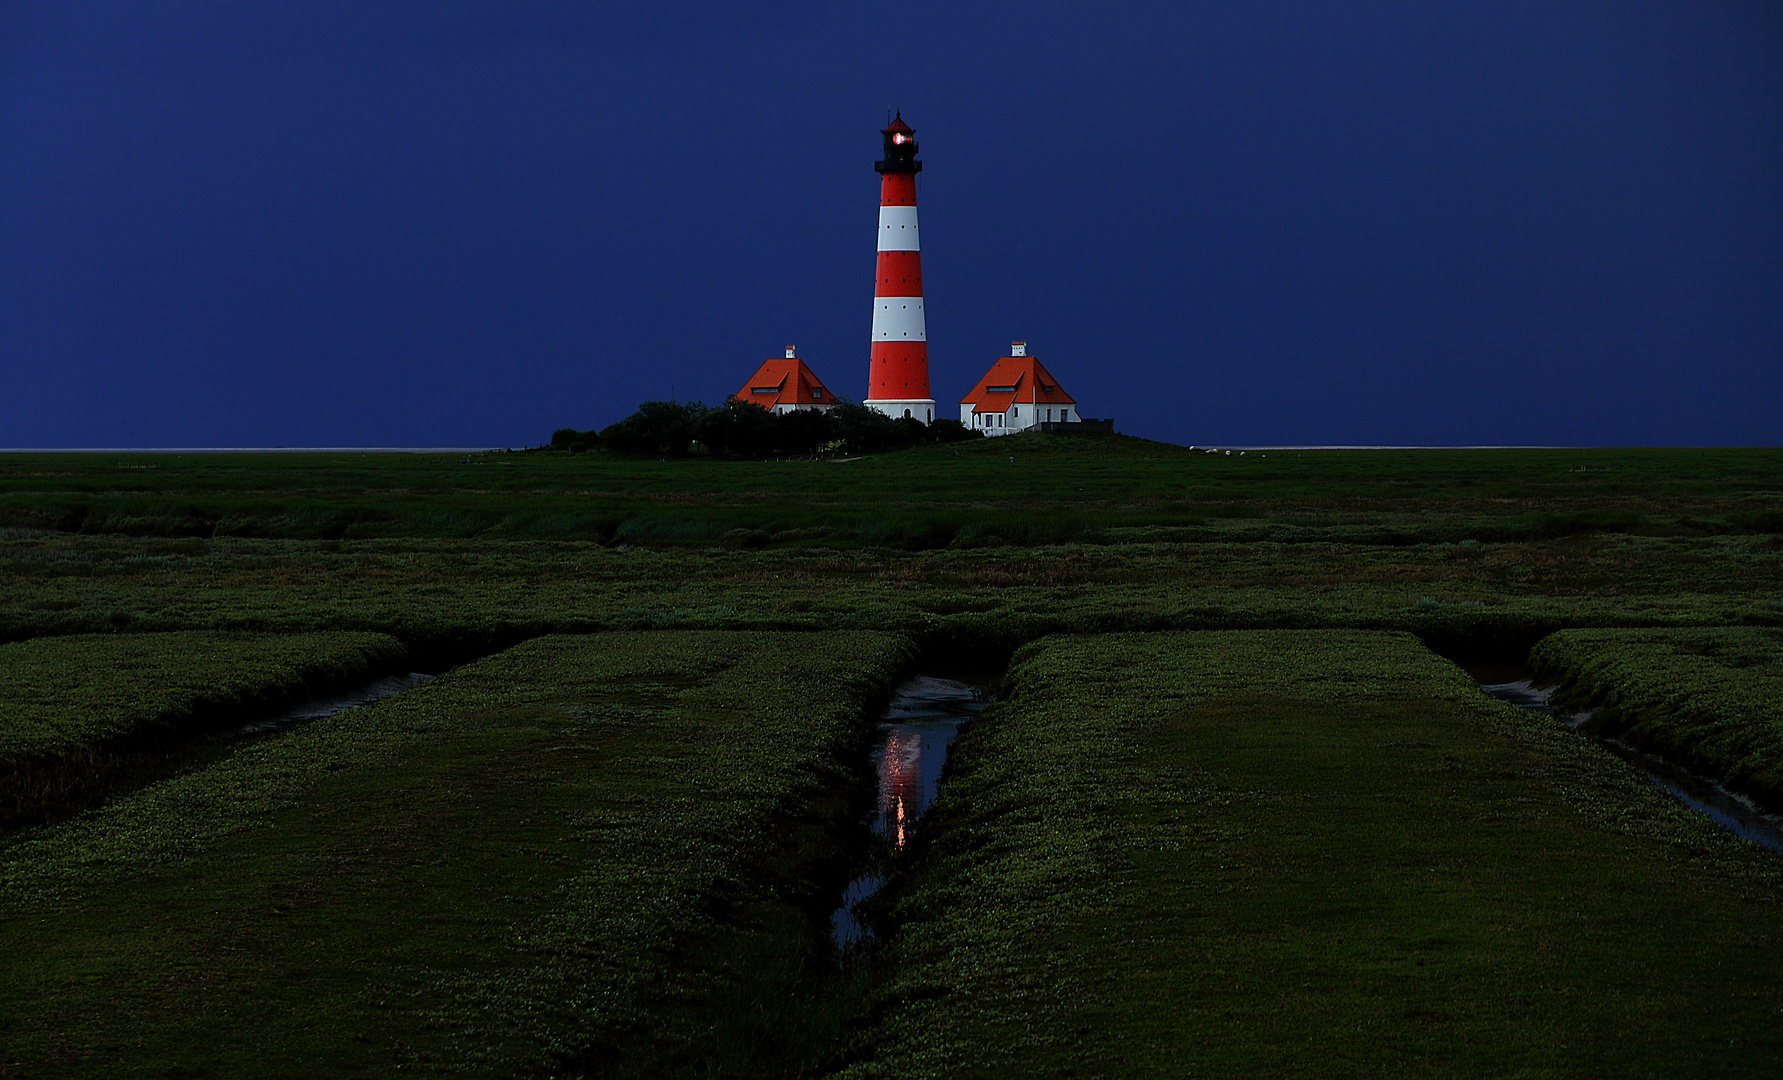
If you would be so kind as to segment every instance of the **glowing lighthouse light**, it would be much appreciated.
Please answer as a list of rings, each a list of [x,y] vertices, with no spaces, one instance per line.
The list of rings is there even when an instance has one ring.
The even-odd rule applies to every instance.
[[[898,116],[882,131],[885,157],[874,165],[882,177],[877,264],[868,392],[864,404],[894,418],[911,417],[926,424],[933,421],[935,403],[929,391],[915,185],[922,163],[915,160],[918,149],[913,130]]]

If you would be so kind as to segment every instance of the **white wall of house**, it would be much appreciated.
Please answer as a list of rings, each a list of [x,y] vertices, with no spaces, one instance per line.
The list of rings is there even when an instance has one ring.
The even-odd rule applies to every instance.
[[[993,413],[975,413],[973,404],[961,404],[961,423],[968,428],[981,431],[988,436],[1012,434],[1044,422],[1073,422],[1081,419],[1074,406],[1043,405],[1037,406],[1025,403],[1014,403],[1007,412]]]

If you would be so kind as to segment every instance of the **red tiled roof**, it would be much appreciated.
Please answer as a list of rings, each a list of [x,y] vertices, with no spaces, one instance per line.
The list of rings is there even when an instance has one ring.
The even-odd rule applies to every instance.
[[[961,404],[973,404],[975,413],[1004,412],[1013,404],[1066,405],[1076,404],[1034,356],[1003,356],[996,361],[961,400]]]
[[[793,357],[772,357],[763,361],[753,375],[733,396],[769,410],[779,405],[834,404],[834,398],[801,359]]]

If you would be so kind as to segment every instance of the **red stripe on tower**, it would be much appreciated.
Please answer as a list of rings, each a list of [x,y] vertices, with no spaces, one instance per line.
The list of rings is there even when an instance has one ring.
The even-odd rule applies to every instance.
[[[929,424],[934,418],[934,403],[929,388],[915,186],[916,175],[921,169],[914,132],[898,115],[883,131],[885,158],[874,165],[882,177],[878,237],[878,249],[868,393],[864,404],[893,417],[910,417]]]

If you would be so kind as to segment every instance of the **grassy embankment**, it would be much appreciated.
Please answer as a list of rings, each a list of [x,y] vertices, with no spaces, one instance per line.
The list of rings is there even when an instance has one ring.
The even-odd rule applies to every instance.
[[[1058,631],[1323,626],[1412,630],[1433,639],[1521,654],[1538,637],[1565,626],[1783,625],[1783,453],[1775,451],[1310,451],[1218,457],[1148,442],[1020,436],[952,449],[928,448],[846,462],[655,462],[587,454],[457,455],[0,455],[0,568],[0,639],[117,629],[365,630],[392,633],[429,655],[466,656],[532,634],[626,628],[875,628],[1016,642]],[[208,535],[169,536],[182,520]]]
[[[950,446],[933,446],[845,461],[741,462],[694,459],[667,462],[602,454],[0,454],[0,527],[97,535],[327,539],[422,538],[576,539],[660,546],[793,546],[930,548],[1094,542],[1255,542],[1380,544],[1536,541],[1599,531],[1698,536],[1783,532],[1783,450],[1592,450],[1262,451],[1227,457],[1139,439],[1026,435]]]
[[[862,712],[908,660],[907,646],[888,634],[662,634],[539,639],[450,672],[419,688],[251,744],[202,770],[117,798],[98,811],[0,840],[0,1065],[33,1076],[151,1075],[366,1076],[404,1069],[497,1077],[550,1068],[614,1075],[748,1071],[764,1059],[795,1069],[818,1065],[834,1050],[849,998],[815,993],[827,955],[827,922],[868,728]]]
[[[392,637],[361,633],[325,633],[288,636],[202,632],[125,635],[73,635],[0,645],[0,827],[17,825],[95,797],[112,784],[133,775],[148,775],[176,756],[182,741],[262,716],[304,699],[359,685],[404,663],[406,649]]]
[[[1783,868],[1772,854],[1719,833],[1587,740],[1546,718],[1485,698],[1462,673],[1403,635],[1333,632],[1243,632],[1047,638],[1019,653],[1009,681],[1014,695],[962,733],[909,885],[900,898],[879,1052],[848,1076],[1776,1076],[1783,1067],[1776,957],[1783,942]]]
[[[1538,643],[1529,660],[1539,680],[1560,683],[1556,701],[1571,709],[1596,708],[1587,726],[1689,766],[1774,809],[1783,809],[1783,630],[1731,627],[1693,630],[1577,630],[1560,632]]]

